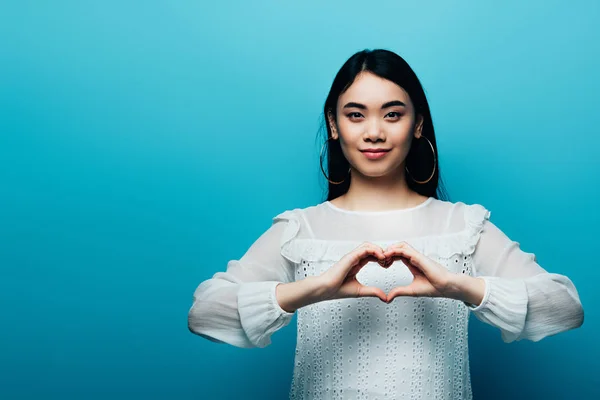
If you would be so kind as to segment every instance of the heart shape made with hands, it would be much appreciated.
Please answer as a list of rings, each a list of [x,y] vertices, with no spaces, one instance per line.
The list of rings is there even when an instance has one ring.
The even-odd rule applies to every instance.
[[[365,286],[371,286],[376,287],[382,290],[387,294],[392,288],[399,286],[405,286],[411,284],[414,279],[413,275],[405,264],[400,260],[393,260],[390,265],[386,267],[375,261],[368,262],[357,274],[356,277],[359,283]]]
[[[386,294],[388,302],[399,296],[428,297],[444,297],[443,290],[445,284],[448,280],[451,272],[446,268],[417,251],[404,241],[383,249],[387,260],[370,261],[361,268],[356,275],[356,279],[362,286],[375,287],[381,290]]]

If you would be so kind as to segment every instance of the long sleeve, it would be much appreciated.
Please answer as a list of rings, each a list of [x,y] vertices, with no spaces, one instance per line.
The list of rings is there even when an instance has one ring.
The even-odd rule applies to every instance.
[[[218,343],[227,343],[241,348],[264,347],[271,343],[271,334],[289,324],[294,313],[287,312],[280,307],[275,295],[276,285],[289,282],[294,279],[293,264],[281,255],[281,245],[289,240],[298,230],[297,221],[293,219],[289,211],[279,215],[273,219],[273,224],[257,239],[240,259],[229,261],[225,272],[217,272],[211,278],[200,283],[193,294],[193,303],[188,314],[188,326],[191,332]]]
[[[545,337],[580,327],[584,319],[584,314],[578,293],[572,281],[566,276],[554,273],[549,273],[538,264],[535,254],[522,251],[518,242],[512,240],[490,221],[488,212],[482,224],[481,234],[473,255],[473,263],[475,270],[475,275],[485,280],[486,285],[485,294],[481,304],[476,306],[465,303],[478,319],[500,329],[502,340],[507,343],[524,339],[538,341]]]

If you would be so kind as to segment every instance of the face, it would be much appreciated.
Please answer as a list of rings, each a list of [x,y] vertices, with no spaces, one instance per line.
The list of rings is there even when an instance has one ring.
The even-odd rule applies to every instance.
[[[356,79],[348,89],[339,97],[337,105],[337,126],[332,115],[328,115],[333,139],[340,140],[341,149],[352,167],[363,175],[371,177],[378,177],[396,174],[403,169],[405,159],[410,149],[413,137],[419,138],[422,130],[422,118],[415,115],[414,107],[407,93],[399,86],[392,81],[386,80],[371,73],[366,72],[358,75]],[[367,149],[382,149],[387,151],[381,153],[366,152]]]

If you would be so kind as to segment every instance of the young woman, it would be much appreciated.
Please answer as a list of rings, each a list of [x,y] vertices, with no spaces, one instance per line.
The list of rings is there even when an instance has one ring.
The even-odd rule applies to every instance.
[[[583,325],[584,313],[576,288],[567,276],[547,272],[537,262],[534,254],[525,252],[490,221],[490,212],[481,205],[443,200],[438,197],[439,170],[437,148],[429,106],[422,87],[415,73],[399,55],[386,50],[364,50],[353,55],[336,75],[323,109],[327,136],[322,149],[328,148],[328,173],[321,167],[330,184],[326,202],[282,212],[239,260],[229,261],[226,272],[218,272],[197,287],[189,314],[189,330],[212,341],[243,347],[264,347],[270,344],[272,334],[288,324],[297,313],[297,344],[290,399],[323,399],[472,398],[468,353],[468,314],[499,329],[504,343],[525,339],[535,341]]]

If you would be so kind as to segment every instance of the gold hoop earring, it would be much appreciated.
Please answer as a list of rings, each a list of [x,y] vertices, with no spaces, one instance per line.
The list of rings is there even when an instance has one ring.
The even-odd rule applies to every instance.
[[[420,136],[424,138],[429,142],[429,144],[432,150],[434,160],[433,163],[434,164],[432,173],[428,179],[424,181],[418,181],[413,178],[410,172],[407,167],[408,166],[404,166],[406,171],[413,181],[417,183],[422,184],[426,183],[430,181],[434,175],[436,170],[436,155],[435,150],[431,142],[428,138],[423,135]]]
[[[344,182],[346,178],[345,178],[341,181],[337,182],[331,181],[327,175],[326,174],[324,170],[322,162],[323,156],[323,152],[325,144],[327,144],[331,138],[330,136],[323,144],[320,153],[320,167],[323,174],[328,181],[333,184],[340,184]],[[352,168],[349,167],[348,171],[348,175],[350,173],[350,169]]]

